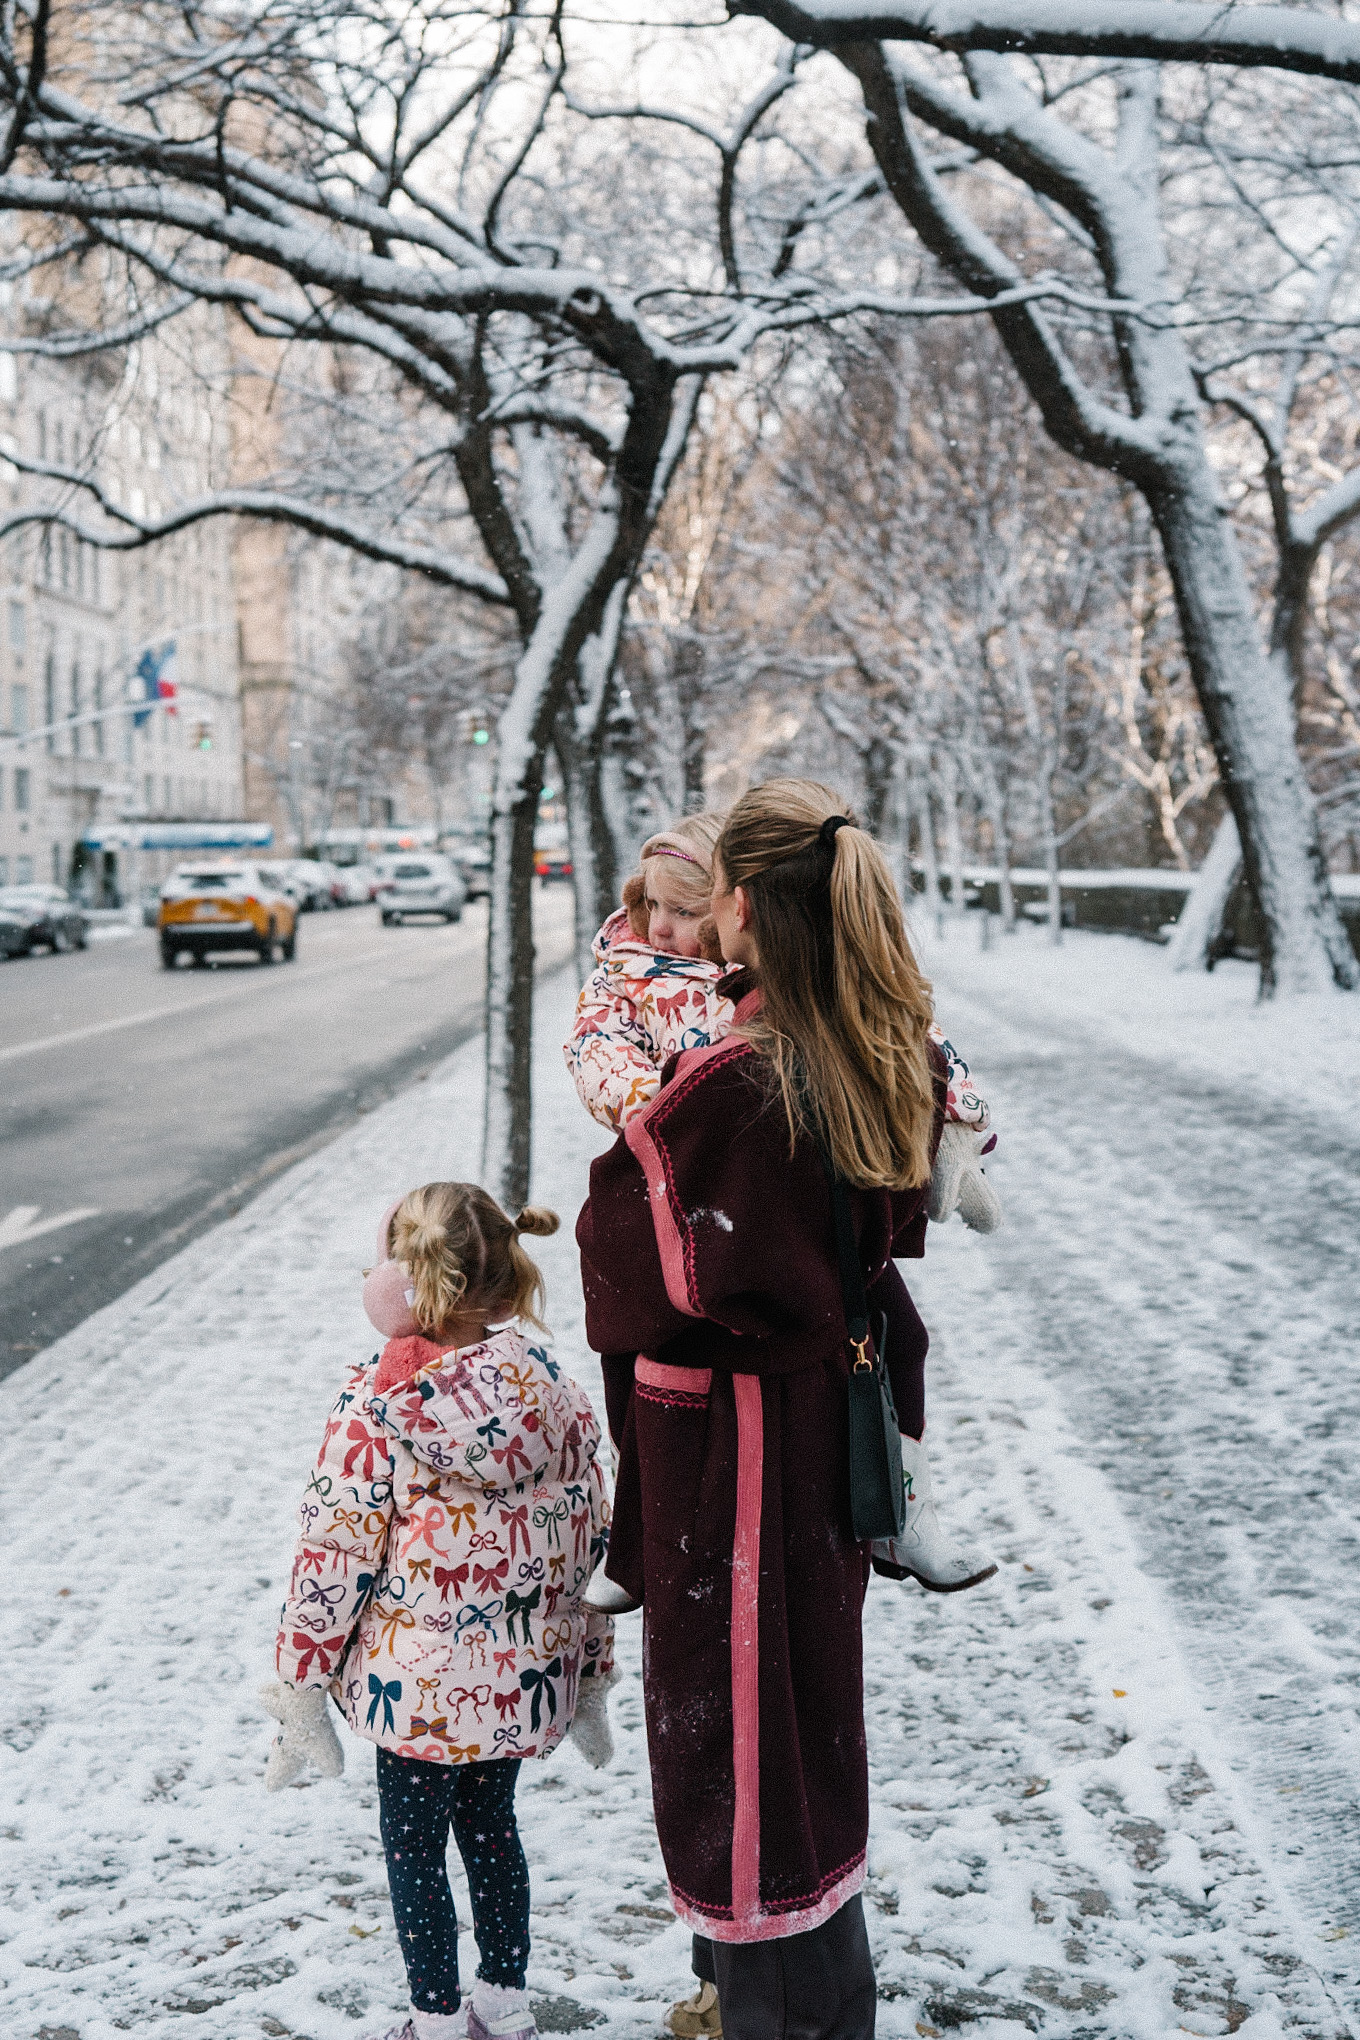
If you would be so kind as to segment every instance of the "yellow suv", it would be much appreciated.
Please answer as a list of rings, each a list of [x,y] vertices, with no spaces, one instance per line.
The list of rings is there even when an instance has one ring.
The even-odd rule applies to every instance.
[[[182,865],[161,889],[158,922],[161,964],[166,970],[176,968],[181,952],[188,954],[197,968],[205,966],[209,953],[233,950],[253,950],[263,964],[272,964],[280,954],[285,962],[296,957],[297,910],[293,900],[256,866],[239,863],[199,863]]]

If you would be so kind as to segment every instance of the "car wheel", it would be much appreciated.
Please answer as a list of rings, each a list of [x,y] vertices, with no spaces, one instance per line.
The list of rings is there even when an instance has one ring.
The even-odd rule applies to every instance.
[[[258,946],[259,959],[262,965],[272,965],[275,961],[275,932],[272,923],[268,933],[261,941]]]
[[[51,949],[53,954],[68,953],[73,947],[72,939],[65,929],[58,928],[53,931]]]
[[[208,965],[208,958],[206,952],[200,949],[194,949],[190,951],[191,964],[194,969],[206,969]]]
[[[446,914],[445,919],[447,924],[455,924],[459,922],[461,918],[461,909],[456,911],[451,911]]]
[[[391,912],[385,911],[382,916],[382,925],[390,928],[400,926],[400,917],[396,914]]]
[[[73,939],[73,945],[74,949],[82,951],[88,949],[88,936],[87,932],[83,931]]]
[[[283,961],[292,962],[296,959],[297,931],[296,922],[289,936],[281,945]]]
[[[177,965],[179,951],[177,946],[162,941],[160,945],[160,957],[162,969],[174,970]]]

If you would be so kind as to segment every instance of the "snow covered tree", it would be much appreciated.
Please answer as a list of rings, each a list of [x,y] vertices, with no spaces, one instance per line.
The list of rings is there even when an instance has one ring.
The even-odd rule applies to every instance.
[[[1131,481],[1146,498],[1175,588],[1183,640],[1237,830],[1261,934],[1262,987],[1306,990],[1360,983],[1358,967],[1331,894],[1314,805],[1295,742],[1291,697],[1281,682],[1277,646],[1261,641],[1246,563],[1209,447],[1209,394],[1191,330],[1208,324],[1201,285],[1218,249],[1168,241],[1165,140],[1159,56],[1216,64],[1278,65],[1350,81],[1360,65],[1360,31],[1343,22],[1267,6],[1227,10],[1159,3],[1079,10],[1019,0],[1014,5],[844,8],[830,0],[762,0],[752,8],[796,38],[832,48],[862,89],[867,136],[886,188],[934,257],[971,291],[1003,297],[1042,266],[1066,261],[1074,275],[1093,272],[1123,309],[1081,329],[1033,304],[998,306],[995,328],[1053,438],[1072,455]],[[1019,48],[1099,57],[1095,72],[1054,75],[992,51]],[[1310,515],[1326,513],[1317,501],[1303,516],[1297,559],[1316,558]],[[1342,180],[1319,238],[1327,242],[1348,200]],[[907,54],[909,41],[967,53],[955,60]],[[1237,274],[1215,272],[1220,304],[1236,291]],[[1317,275],[1326,267],[1316,243],[1308,264]]]
[[[279,375],[329,423],[287,470],[194,500],[139,506],[109,493],[97,455],[77,471],[14,448],[7,457],[52,493],[9,514],[2,529],[56,521],[95,545],[135,549],[203,518],[227,514],[283,521],[506,611],[520,645],[498,721],[488,973],[485,1172],[510,1204],[528,1189],[533,958],[530,905],[534,829],[546,758],[555,750],[568,777],[586,918],[613,892],[608,817],[600,791],[621,608],[674,472],[705,380],[743,363],[762,336],[863,307],[943,313],[959,301],[908,302],[828,268],[817,277],[789,260],[821,176],[767,125],[797,77],[797,52],[769,61],[752,49],[720,92],[706,75],[707,117],[685,111],[673,39],[652,38],[633,63],[567,19],[419,0],[397,13],[380,0],[339,10],[288,0],[237,10],[150,0],[126,9],[35,0],[0,17],[0,211],[32,221],[5,271],[26,293],[11,344],[35,352],[128,349],[196,304],[213,306],[251,338],[256,373],[273,347]],[[620,105],[610,96],[623,72],[639,90]],[[628,135],[628,177],[617,176],[618,134]]]

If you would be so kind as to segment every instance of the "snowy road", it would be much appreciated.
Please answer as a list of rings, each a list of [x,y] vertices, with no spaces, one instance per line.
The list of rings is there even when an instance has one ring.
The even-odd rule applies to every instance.
[[[1177,2040],[1180,2033],[1328,2039],[1355,2030],[1348,1933],[1354,1791],[1350,1491],[1354,1210],[1345,1150],[1290,1106],[1231,976],[1195,992],[1206,1010],[1152,1066],[1144,1058],[1162,1007],[1137,1003],[1161,956],[1120,942],[1064,951],[1061,965],[1022,942],[979,958],[959,940],[931,957],[943,1016],[997,1100],[1009,1230],[986,1243],[948,1227],[912,1276],[936,1339],[929,1370],[932,1451],[950,1513],[990,1539],[1003,1568],[991,1587],[950,1600],[873,1582],[865,1618],[874,1814],[868,1896],[886,2040],[966,2033]],[[369,1747],[349,1740],[347,1777],[266,1799],[259,1780],[267,1727],[257,1708],[301,1485],[334,1383],[370,1339],[358,1310],[358,1275],[386,1197],[423,1176],[467,1171],[478,1104],[473,1043],[0,1387],[0,1525],[15,1581],[0,1627],[0,2028],[9,2040],[108,2040],[125,2031],[208,2040],[362,2035],[403,1999],[385,1890]],[[526,1770],[520,1798],[536,1908],[530,1984],[543,2030],[649,2040],[686,1977],[687,1937],[671,1916],[650,1822],[634,1622],[623,1626],[618,1763],[592,1775],[570,1754]],[[544,1004],[535,1194],[571,1214],[594,1142],[555,1051],[572,990],[560,981]],[[562,1356],[597,1387],[579,1340],[573,1246],[567,1229],[543,1251]],[[1318,1066],[1307,1014],[1281,1042]]]

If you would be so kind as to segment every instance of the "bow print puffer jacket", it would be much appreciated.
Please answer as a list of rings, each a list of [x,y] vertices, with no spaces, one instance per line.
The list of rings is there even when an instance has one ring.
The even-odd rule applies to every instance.
[[[612,1623],[579,1603],[607,1543],[609,1517],[594,1413],[583,1391],[517,1329],[503,1329],[476,1346],[447,1352],[420,1338],[391,1341],[379,1363],[355,1370],[336,1402],[302,1503],[301,1534],[278,1637],[277,1664],[282,1678],[298,1687],[328,1687],[354,1731],[400,1754],[447,1763],[549,1754],[571,1724],[580,1677],[612,1670]]]
[[[671,1056],[721,1038],[730,1029],[734,1005],[716,989],[728,966],[701,958],[682,958],[659,952],[631,932],[627,911],[618,911],[602,926],[593,943],[597,967],[581,991],[564,1056],[581,1100],[597,1122],[614,1130],[622,1128],[659,1090],[662,1067]]]

